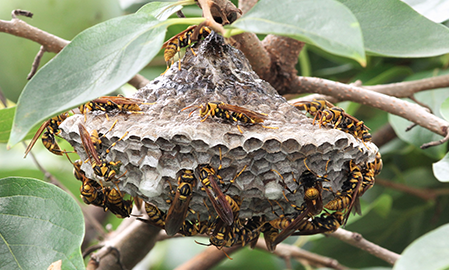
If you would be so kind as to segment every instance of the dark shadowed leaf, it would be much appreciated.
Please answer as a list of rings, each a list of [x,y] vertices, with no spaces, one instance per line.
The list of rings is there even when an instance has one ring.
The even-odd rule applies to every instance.
[[[79,207],[69,195],[56,186],[31,178],[11,177],[0,179],[0,234],[2,241],[0,241],[0,269],[46,269],[53,261],[62,260],[62,269],[84,269],[80,248],[84,232],[83,216]]]
[[[405,3],[397,0],[381,0],[371,1],[349,0],[338,0],[348,7],[356,17],[360,24],[363,34],[365,50],[369,53],[382,56],[401,57],[429,57],[444,54],[449,52],[449,30],[444,26],[433,22],[418,13]]]
[[[13,145],[20,141],[32,127],[58,113],[66,111],[89,100],[108,94],[124,84],[143,68],[159,51],[163,42],[167,26],[172,22],[168,21],[162,22],[144,12],[134,14],[113,19],[97,25],[82,32],[53,59],[40,70],[30,81],[26,86],[19,100],[16,114],[9,144]]]
[[[232,24],[232,26],[243,30],[257,33],[282,35],[297,39],[316,46],[330,53],[354,59],[364,66],[366,62],[361,31],[360,26],[355,17],[348,8],[337,1],[331,0],[305,0],[301,1],[293,0],[285,0],[281,1],[273,0],[261,0],[247,13]]]
[[[446,240],[449,233],[449,224],[440,227],[422,236],[416,240],[405,249],[400,259],[394,264],[393,270],[420,270],[424,269],[429,270],[440,270],[449,268],[449,257],[446,255],[449,254],[449,241]]]

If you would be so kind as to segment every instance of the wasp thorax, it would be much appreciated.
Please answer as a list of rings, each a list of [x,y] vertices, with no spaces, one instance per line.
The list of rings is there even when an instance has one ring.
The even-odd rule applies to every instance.
[[[167,72],[139,90],[132,99],[140,106],[140,111],[126,111],[123,106],[97,113],[91,111],[70,117],[60,126],[63,135],[74,147],[83,160],[91,160],[80,166],[86,177],[108,188],[113,188],[117,185],[121,192],[140,197],[145,201],[148,214],[154,226],[165,227],[166,219],[171,233],[180,232],[187,235],[193,235],[201,231],[212,231],[218,223],[229,228],[214,237],[215,245],[253,241],[257,233],[264,230],[278,240],[272,225],[263,226],[253,220],[258,218],[281,229],[293,224],[298,217],[305,220],[329,207],[340,211],[342,206],[347,207],[359,189],[364,192],[372,186],[375,174],[382,167],[380,157],[376,158],[377,147],[370,142],[361,140],[355,132],[362,130],[363,123],[355,130],[350,123],[329,114],[331,121],[326,125],[314,125],[312,119],[290,104],[267,83],[258,77],[242,53],[224,42],[223,38],[212,32],[196,47],[192,47],[196,55],[188,49],[181,65],[174,64]],[[296,224],[297,228],[322,231],[325,226],[329,231],[342,218],[337,214],[330,214],[312,222]],[[85,152],[83,145],[95,130],[106,135],[101,138],[101,145],[94,145],[89,154]],[[305,184],[300,177],[308,170],[311,183]],[[197,180],[178,180],[186,171]],[[80,124],[86,127],[87,134],[80,135]],[[198,108],[200,113],[192,113],[185,108]],[[319,110],[312,111],[322,117],[328,117]],[[95,173],[95,163],[103,170]],[[230,199],[239,198],[234,205]],[[311,104],[304,104],[303,108],[310,108]],[[328,104],[318,102],[323,108]],[[92,152],[99,157],[96,162]],[[172,204],[179,206],[169,210]],[[358,184],[352,185],[354,178]]]

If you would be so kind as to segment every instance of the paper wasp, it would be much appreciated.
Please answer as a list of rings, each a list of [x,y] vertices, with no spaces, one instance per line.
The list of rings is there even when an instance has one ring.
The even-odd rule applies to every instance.
[[[109,210],[118,217],[121,218],[129,217],[131,213],[132,209],[133,201],[131,200],[125,200],[119,191],[113,188],[114,189],[105,188],[105,198],[104,207],[105,211]]]
[[[215,179],[217,175],[216,171],[209,165],[203,165],[199,167],[199,176],[200,180],[204,187],[205,191],[218,215],[223,220],[225,224],[229,226],[233,224],[234,220],[234,216],[233,211],[230,205],[225,196],[218,185]]]
[[[107,118],[109,113],[115,110],[121,112],[142,113],[139,105],[146,104],[154,104],[152,103],[145,103],[144,100],[135,98],[128,98],[121,96],[102,96],[78,107],[81,113],[85,115],[90,111],[100,111],[106,113]]]
[[[304,163],[307,170],[302,173],[297,181],[293,176],[293,181],[298,184],[298,188],[294,190],[289,189],[285,182],[283,177],[280,173],[275,170],[271,170],[277,173],[280,177],[282,181],[284,188],[288,190],[290,193],[295,194],[300,187],[302,187],[304,192],[304,200],[311,215],[316,215],[320,213],[323,209],[322,195],[321,194],[323,189],[322,185],[322,181],[328,181],[328,179],[323,176],[320,176],[316,174],[307,166],[306,159],[304,159]],[[285,194],[284,190],[283,192],[284,198],[289,201]],[[296,208],[298,207],[292,204],[292,207]],[[326,170],[329,162],[329,160],[326,165]]]
[[[207,37],[211,32],[209,28],[205,26],[200,28],[198,32],[198,36],[197,40],[192,40],[192,35],[197,27],[197,25],[189,27],[185,30],[169,39],[163,44],[162,48],[165,48],[164,53],[164,58],[167,64],[167,71],[170,66],[174,62],[172,58],[178,53],[180,59],[180,50],[185,47],[189,47],[194,55],[196,55],[192,48],[190,47],[192,43],[203,38]],[[181,60],[179,60],[179,70],[181,70]]]
[[[301,224],[298,228],[299,232],[294,233],[294,235],[311,235],[320,233],[324,233],[326,234],[331,233],[335,231],[342,225],[343,221],[343,214],[340,212],[329,213],[327,212],[320,215],[322,216],[312,218],[310,221],[308,220]]]
[[[194,105],[186,107],[181,110],[182,111],[192,108],[196,108],[189,113],[189,118],[193,112],[199,109],[199,113],[201,118],[202,118],[201,122],[204,122],[209,116],[214,117],[220,118],[229,122],[237,124],[240,133],[243,133],[240,128],[239,124],[244,125],[249,125],[258,124],[264,122],[264,120],[268,119],[267,114],[260,113],[252,111],[243,107],[227,104],[223,102],[210,102],[198,105]],[[268,127],[262,125],[263,128],[277,129],[277,127]]]
[[[148,203],[145,202],[145,210],[149,217],[149,220],[139,218],[137,219],[141,221],[163,229],[165,228],[165,224],[166,214],[162,211],[156,206],[152,204]]]
[[[349,163],[349,167],[350,169],[348,178],[343,184],[340,191],[337,192],[335,198],[327,203],[324,207],[327,209],[341,211],[345,209],[346,213],[342,224],[346,224],[346,223],[353,208],[357,214],[361,215],[361,211],[360,207],[359,198],[363,193],[363,177],[362,172],[360,166],[356,165],[352,160]]]
[[[43,123],[35,134],[31,141],[26,149],[24,157],[25,158],[32,148],[42,133],[42,142],[45,147],[51,152],[56,155],[62,155],[66,152],[61,150],[58,144],[57,144],[55,136],[59,135],[60,133],[59,125],[66,119],[69,117],[69,113],[65,112],[50,119]]]
[[[165,229],[168,235],[173,235],[177,233],[181,227],[183,223],[186,218],[189,206],[190,201],[192,197],[193,191],[193,187],[195,187],[197,183],[197,180],[192,170],[182,170],[182,173],[178,177],[178,185],[175,197],[169,208],[165,222]]]
[[[276,245],[273,245],[274,240],[276,239],[279,234],[279,229],[278,229],[274,227],[268,222],[264,224],[261,231],[264,235],[264,239],[266,244],[266,246],[269,252],[274,252]]]
[[[320,117],[320,113],[325,109],[329,107],[334,107],[334,105],[327,101],[323,99],[314,99],[311,101],[301,101],[293,103],[292,105],[301,110],[306,110],[310,115],[314,117],[313,124],[318,116],[319,117]]]
[[[90,162],[91,162],[92,168],[95,174],[101,177],[103,177],[106,182],[114,180],[119,171],[122,162],[118,161],[114,162],[114,161],[107,162],[104,155],[99,155],[98,152],[102,146],[100,137],[98,137],[98,132],[94,131],[91,136],[83,124],[79,123],[79,133],[83,147],[87,155]],[[120,139],[111,145],[112,148],[116,143],[124,138],[127,134],[126,132]],[[110,146],[105,152],[105,154],[109,152]],[[108,131],[110,131],[116,122],[112,126]]]

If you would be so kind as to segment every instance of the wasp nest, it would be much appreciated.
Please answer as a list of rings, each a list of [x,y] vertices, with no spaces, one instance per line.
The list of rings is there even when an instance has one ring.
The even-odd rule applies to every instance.
[[[348,164],[351,159],[356,163],[373,162],[378,147],[369,142],[365,144],[348,133],[312,124],[312,120],[291,105],[266,82],[260,79],[252,69],[248,61],[240,51],[226,44],[221,36],[212,33],[199,45],[195,56],[188,49],[179,71],[177,62],[166,73],[139,90],[134,96],[152,104],[141,104],[142,113],[118,113],[107,120],[104,114],[89,113],[85,122],[85,115],[78,114],[67,119],[61,126],[62,136],[72,144],[82,159],[87,159],[79,137],[78,123],[83,123],[90,132],[95,129],[104,134],[117,119],[116,125],[105,136],[103,143],[107,145],[117,142],[106,156],[107,161],[122,161],[121,172],[125,174],[118,178],[120,190],[134,196],[138,196],[165,211],[170,207],[165,201],[171,197],[169,182],[176,189],[177,177],[182,169],[196,170],[200,164],[211,164],[216,170],[221,164],[222,168],[219,172],[226,184],[247,165],[244,171],[225,194],[240,196],[243,200],[240,211],[241,218],[265,215],[269,219],[275,218],[268,200],[278,200],[286,212],[294,211],[283,197],[282,179],[273,169],[282,175],[287,186],[292,190],[298,189],[298,184],[292,180],[299,177],[308,168],[316,174],[330,179],[322,184],[337,192],[348,177]],[[240,126],[242,134],[235,124],[221,121],[211,117],[202,122],[198,112],[188,115],[192,109],[181,111],[185,107],[217,101],[239,106],[268,115],[263,125]],[[205,218],[210,215],[202,199],[208,200],[199,180],[189,206]],[[298,190],[297,196],[285,191],[291,202],[300,205],[303,200],[302,188]],[[98,180],[88,162],[81,167],[89,178]],[[324,204],[335,197],[329,190],[323,190]],[[117,140],[127,133],[121,141]]]

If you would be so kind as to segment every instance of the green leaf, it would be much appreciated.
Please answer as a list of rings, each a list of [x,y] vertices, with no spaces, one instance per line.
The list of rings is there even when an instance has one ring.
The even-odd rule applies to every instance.
[[[232,24],[231,26],[247,31],[264,34],[272,34],[286,36],[312,44],[330,53],[354,59],[364,66],[366,62],[361,31],[360,26],[357,20],[350,10],[337,1],[331,0],[285,0],[281,1],[273,0],[261,0],[247,13]]]
[[[381,0],[371,1],[349,0],[340,0],[340,2],[347,6],[356,17],[360,24],[364,39],[365,50],[374,55],[396,57],[427,57],[441,55],[449,52],[449,30],[444,26],[433,22],[418,13],[406,4],[398,0]]]
[[[389,114],[389,121],[396,133],[400,139],[418,147],[425,143],[440,140],[441,136],[419,126],[416,126],[408,132],[404,131],[413,123],[398,116]],[[449,98],[449,88],[442,88],[423,92],[419,92],[414,95],[416,99],[430,107],[431,111],[438,117],[442,117],[439,113],[443,101]],[[441,159],[446,153],[446,147],[447,143],[446,143],[423,150],[424,153],[434,159]],[[429,78],[440,75],[449,74],[449,71],[438,72],[432,71],[431,71],[413,75],[407,78],[407,81]]]
[[[0,143],[7,143],[9,139],[13,123],[14,115],[16,111],[16,106],[8,108],[0,109]],[[35,127],[26,135],[25,139],[31,139],[37,131],[39,127]]]
[[[449,257],[446,255],[449,254],[449,243],[446,238],[449,234],[449,224],[440,227],[424,235],[416,240],[405,249],[400,258],[395,264],[393,270],[420,270],[424,269],[429,270],[434,270],[449,269]]]
[[[35,179],[11,177],[0,179],[0,252],[1,256],[0,269],[47,269],[50,264],[58,260],[62,260],[62,269],[83,269],[84,265],[80,248],[83,239],[84,229],[83,216],[79,207],[69,195],[55,186]]]
[[[15,111],[15,107],[10,107],[12,108],[5,108],[0,110],[0,143],[5,143],[8,141],[14,117]]]
[[[449,8],[449,2],[436,0],[437,1],[421,0],[401,0],[411,6],[415,10],[427,18],[437,23],[441,23],[449,19],[449,13],[447,12]]]
[[[112,92],[130,79],[150,61],[159,51],[163,42],[166,29],[170,22],[160,22],[155,18],[144,13],[139,13],[113,19],[99,24],[82,32],[53,59],[41,69],[37,73],[26,86],[19,100],[9,144],[13,145],[20,141],[32,127],[54,115],[68,110],[87,101]]]
[[[161,21],[167,20],[172,14],[182,9],[183,6],[179,3],[173,2],[150,2],[139,9],[136,13],[145,13],[154,17]],[[194,1],[192,1],[193,5]]]
[[[449,121],[449,98],[447,98],[442,104],[440,108],[440,112],[442,116],[445,120]]]
[[[439,181],[444,182],[449,182],[449,153],[447,153],[444,157],[444,158],[437,162],[432,165],[434,175]]]

